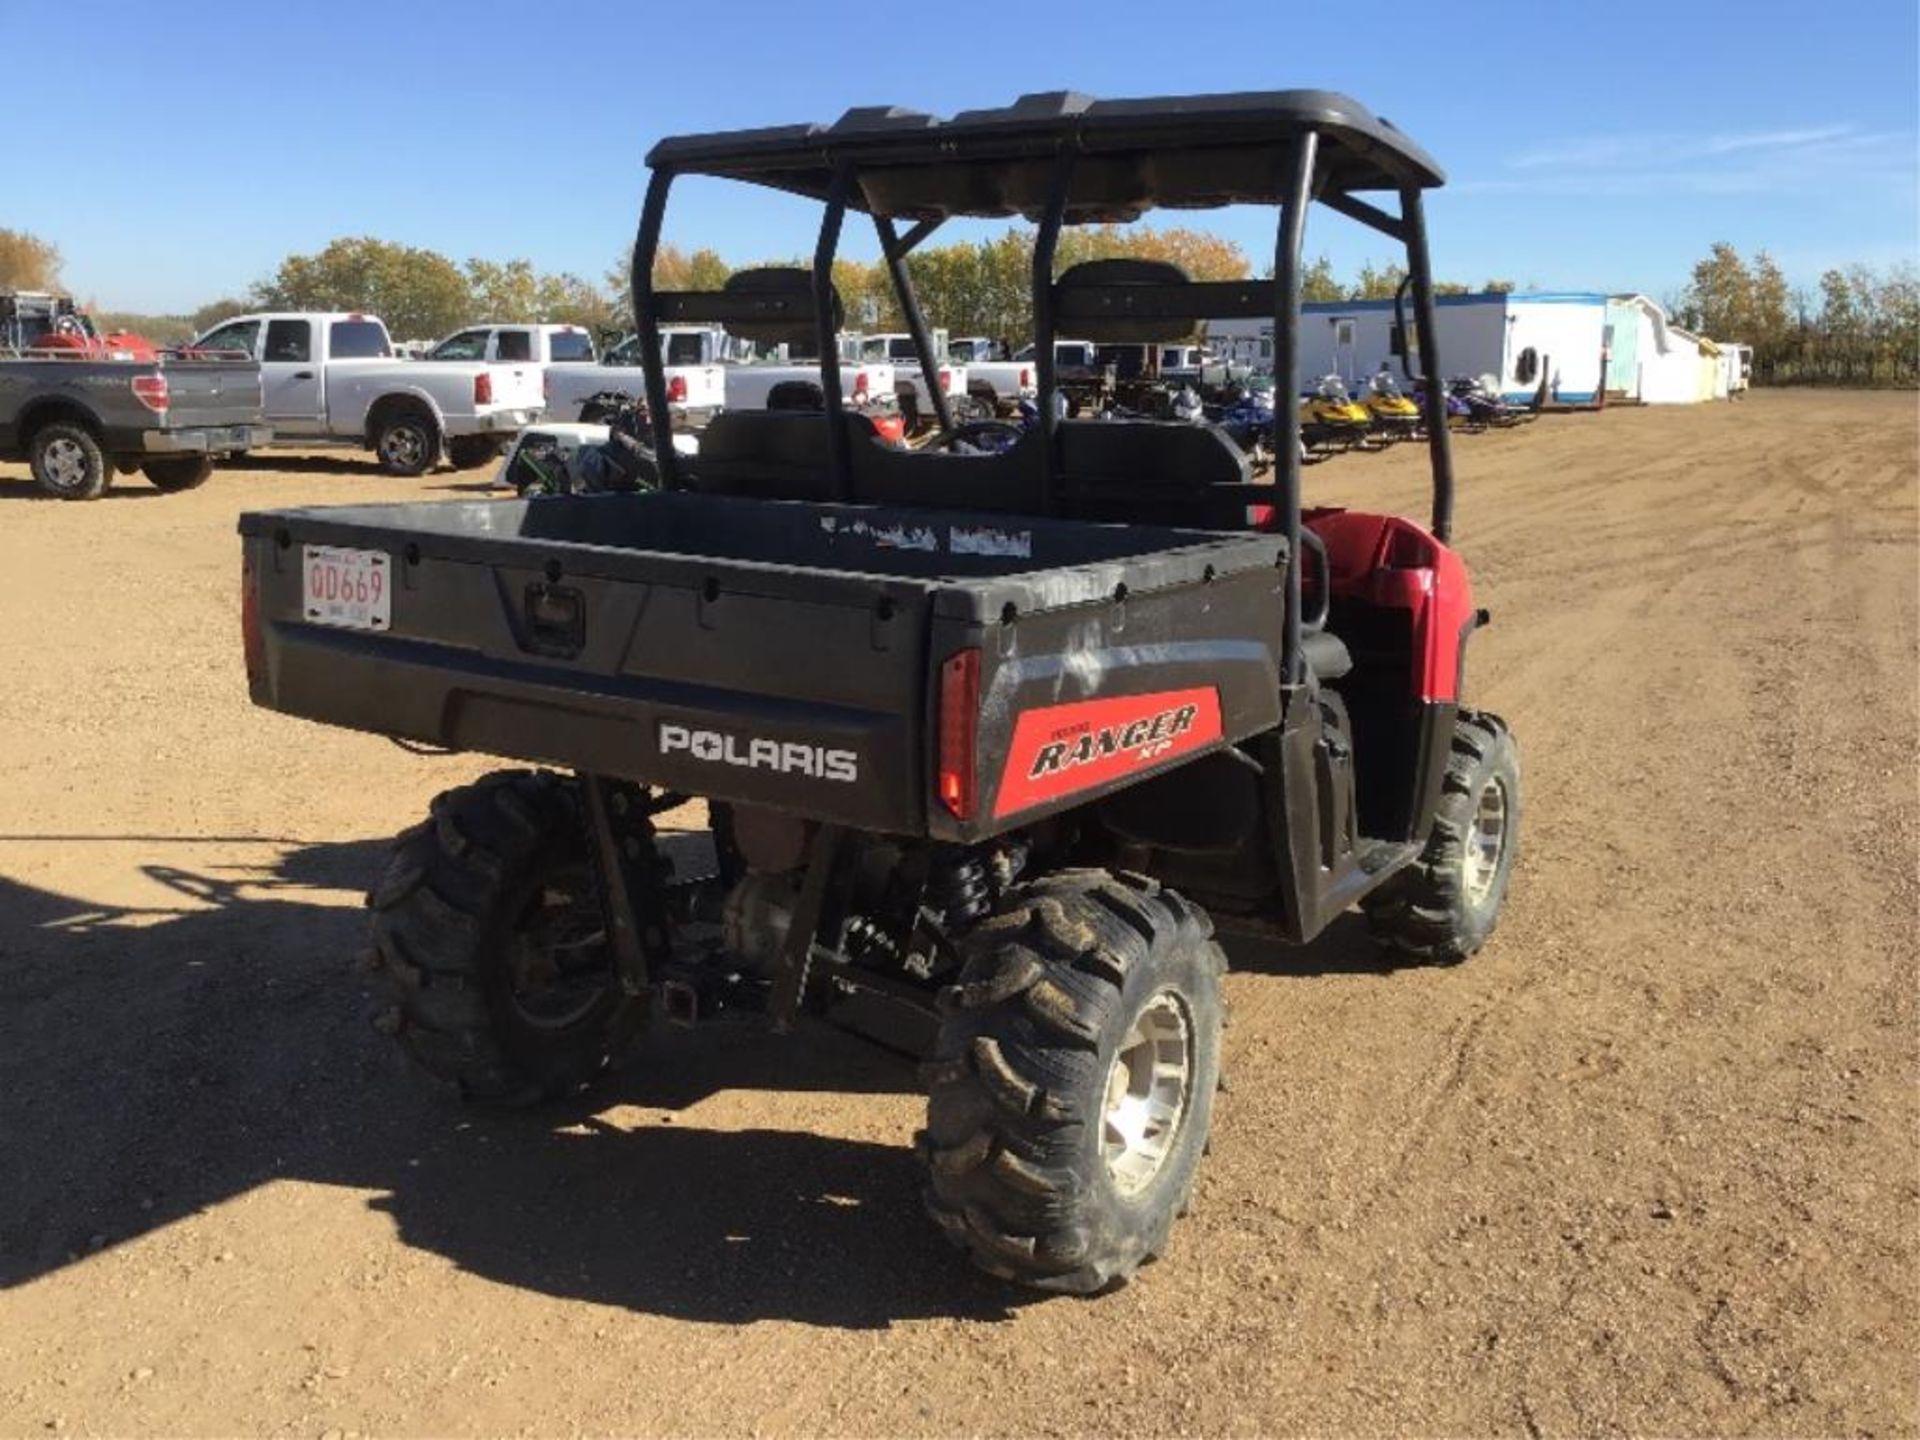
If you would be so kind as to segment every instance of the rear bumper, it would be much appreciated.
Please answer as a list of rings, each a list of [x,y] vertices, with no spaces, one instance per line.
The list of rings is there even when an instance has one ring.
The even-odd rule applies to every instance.
[[[540,420],[544,413],[542,407],[497,411],[477,416],[473,433],[497,433],[517,431]],[[449,434],[458,434],[463,432],[450,429]]]
[[[148,454],[200,454],[248,450],[269,444],[273,438],[272,428],[262,425],[193,427],[175,430],[148,430],[140,433],[140,450]]]

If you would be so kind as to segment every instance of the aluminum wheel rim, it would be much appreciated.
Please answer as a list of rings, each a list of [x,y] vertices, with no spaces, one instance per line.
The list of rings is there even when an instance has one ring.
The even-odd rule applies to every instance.
[[[1102,1152],[1110,1178],[1123,1196],[1138,1193],[1156,1178],[1171,1153],[1187,1109],[1192,1072],[1192,1030],[1184,1008],[1172,991],[1161,991],[1144,1006],[1115,1054],[1108,1078],[1102,1128]]]
[[[1506,839],[1508,806],[1505,788],[1500,780],[1492,779],[1482,788],[1468,837],[1463,862],[1465,887],[1470,905],[1477,909],[1485,903],[1492,892],[1498,873]]]
[[[612,982],[612,955],[598,907],[598,898],[589,876],[569,874],[554,879],[536,890],[513,935],[509,951],[509,1001],[524,1023],[542,1031],[563,1031],[579,1023],[593,1011]]]
[[[61,490],[79,489],[84,485],[87,473],[87,460],[85,452],[77,442],[63,438],[56,438],[48,443],[42,453],[42,468],[48,483]]]
[[[382,449],[383,456],[393,464],[405,466],[412,466],[420,463],[425,447],[424,438],[417,429],[402,426],[389,429],[383,438]]]

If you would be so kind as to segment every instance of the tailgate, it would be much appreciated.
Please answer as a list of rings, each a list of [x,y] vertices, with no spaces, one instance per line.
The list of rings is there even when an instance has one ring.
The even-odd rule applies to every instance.
[[[542,367],[529,363],[492,363],[487,366],[492,378],[493,402],[491,406],[480,406],[478,411],[540,409],[544,403],[544,373]]]
[[[263,395],[260,368],[255,361],[188,361],[170,360],[162,363],[168,386],[168,409],[164,418],[155,417],[159,428],[176,431],[196,428],[262,424],[263,417]]]
[[[499,502],[245,515],[242,530],[258,629],[248,670],[255,702],[311,719],[469,750],[574,767],[721,799],[771,806],[880,832],[915,833],[924,825],[922,729],[930,588],[907,579],[811,572],[709,558],[634,552],[513,536],[449,535],[429,528],[336,518],[395,511],[515,511],[519,505]],[[316,623],[305,604],[306,554],[314,546],[375,553],[392,581],[390,615],[378,630]]]

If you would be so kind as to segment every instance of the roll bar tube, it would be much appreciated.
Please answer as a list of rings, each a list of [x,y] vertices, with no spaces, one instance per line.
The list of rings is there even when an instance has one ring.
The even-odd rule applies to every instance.
[[[667,402],[664,365],[652,279],[668,194],[674,175],[670,169],[655,169],[649,182],[633,251],[630,273],[630,294],[640,346],[644,387],[662,487],[670,491],[680,488],[676,453],[672,443],[672,425]]]
[[[828,422],[828,453],[835,499],[845,504],[852,500],[851,457],[840,378],[832,270],[853,179],[852,165],[843,160],[834,168],[813,262],[813,281],[817,341],[820,348],[821,377]]]
[[[1305,676],[1302,640],[1300,427],[1296,380],[1300,354],[1298,328],[1303,282],[1301,261],[1318,144],[1318,133],[1305,129],[1294,138],[1286,161],[1285,192],[1276,241],[1274,358],[1275,408],[1273,432],[1276,502],[1288,548],[1282,655],[1282,682],[1289,687],[1299,685]]]
[[[1031,262],[1031,276],[1039,421],[1042,435],[1040,505],[1041,514],[1052,514],[1056,484],[1058,418],[1056,414],[1057,376],[1054,350],[1055,318],[1053,271],[1059,237],[1064,221],[1075,164],[1075,153],[1064,149],[1056,157],[1045,210],[1035,239]]]
[[[945,357],[934,357],[929,328],[917,297],[906,262],[907,252],[933,229],[927,226],[916,227],[903,242],[890,217],[876,214],[873,218],[895,291],[916,350],[942,436],[951,436],[953,428],[949,402],[938,381],[939,367]]]
[[[1433,489],[1430,531],[1442,543],[1450,539],[1454,493],[1454,476],[1442,378],[1437,373],[1437,323],[1430,258],[1421,191],[1417,186],[1402,186],[1400,196],[1422,369],[1427,374],[1421,402],[1428,431]]]

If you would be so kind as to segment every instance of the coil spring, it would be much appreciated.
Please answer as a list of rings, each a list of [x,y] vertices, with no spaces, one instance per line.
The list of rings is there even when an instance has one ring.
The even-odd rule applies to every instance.
[[[978,851],[962,851],[934,870],[927,882],[927,904],[940,915],[947,929],[959,929],[986,917],[993,905],[993,888],[988,855]]]

